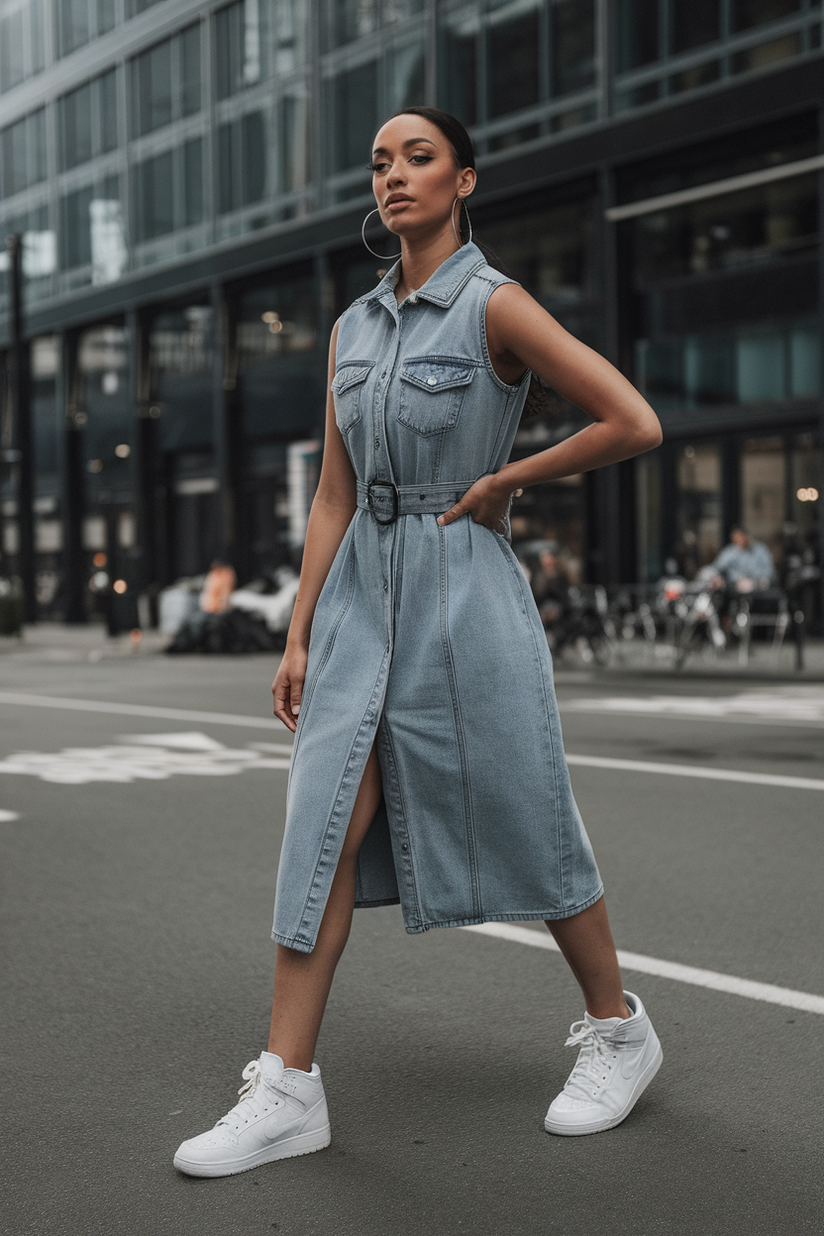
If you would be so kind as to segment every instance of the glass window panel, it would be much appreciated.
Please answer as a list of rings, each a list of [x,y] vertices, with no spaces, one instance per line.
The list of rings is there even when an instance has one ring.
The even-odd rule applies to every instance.
[[[768,67],[799,54],[802,50],[801,37],[799,33],[793,33],[737,53],[732,58],[733,73],[745,72]]]
[[[152,399],[160,404],[161,410],[174,409],[174,415],[162,415],[159,422],[161,450],[173,450],[198,445],[208,446],[212,442],[211,382],[214,360],[213,314],[209,305],[191,305],[179,310],[170,310],[154,317],[149,334],[149,361]]]
[[[741,508],[742,522],[753,537],[767,544],[775,560],[780,561],[783,551],[783,528],[785,517],[786,455],[783,439],[779,437],[746,439],[741,456]]]
[[[281,100],[278,107],[279,153],[279,186],[282,192],[291,192],[307,185],[311,178],[309,158],[309,145],[307,131],[308,110],[305,95],[285,95]]]
[[[22,4],[0,14],[0,90],[6,91],[24,80],[24,10]]]
[[[204,209],[203,188],[202,139],[196,138],[185,143],[183,147],[183,177],[184,199],[183,222],[188,226],[202,222]]]
[[[242,204],[246,205],[259,201],[264,197],[266,187],[267,157],[267,146],[264,115],[260,112],[253,112],[244,116],[240,123],[240,138],[242,169]]]
[[[31,72],[36,73],[45,68],[46,58],[46,40],[47,0],[29,0],[28,6],[30,26]]]
[[[182,32],[179,37],[180,59],[180,114],[187,116],[199,111],[201,106],[201,51],[200,24],[197,23]]]
[[[27,117],[27,140],[30,147],[29,170],[29,183],[34,184],[46,178],[47,172],[46,145],[46,128],[45,107]]]
[[[166,40],[138,56],[132,63],[134,110],[137,135],[145,134],[169,123],[172,119],[172,83],[171,40]]]
[[[89,264],[91,260],[90,204],[94,195],[94,189],[90,186],[64,196],[61,202],[60,221],[61,230],[60,247],[61,268],[70,269]]]
[[[734,30],[743,30],[787,16],[798,11],[801,7],[801,0],[733,0],[732,7],[732,25]]]
[[[445,109],[468,126],[477,124],[477,50],[479,25],[477,11],[473,6],[447,16],[441,34],[441,80],[439,86],[439,94]]]
[[[552,93],[557,96],[588,88],[595,82],[595,23],[594,0],[559,0],[551,6],[551,27]]]
[[[684,396],[683,369],[683,351],[681,342],[650,342],[643,340],[638,343],[637,369],[643,393],[657,411],[664,411],[680,406]]]
[[[219,126],[217,134],[218,176],[218,211],[222,214],[231,212],[239,205],[238,192],[240,181],[239,169],[234,165],[237,161],[238,146],[234,139],[235,123],[226,123]]]
[[[116,70],[112,70],[99,78],[99,102],[101,122],[101,150],[105,152],[116,148],[118,144],[118,115]]]
[[[819,325],[798,327],[791,332],[789,341],[790,353],[790,394],[794,397],[812,396],[821,392],[821,352],[822,348],[821,331]]]
[[[707,335],[690,337],[685,341],[684,370],[686,392],[690,401],[700,405],[736,402],[735,367],[732,342],[728,337]]]
[[[146,160],[136,168],[136,199],[138,239],[147,240],[171,232],[174,226],[173,179],[173,152],[166,152],[158,156]]]
[[[311,274],[303,275],[251,288],[243,292],[238,303],[237,341],[240,380],[239,389],[245,432],[251,438],[276,440],[313,432],[323,413],[324,393],[322,348],[319,341],[316,292]]]
[[[57,0],[57,4],[59,54],[63,56],[88,42],[91,34],[90,25],[89,0]]]
[[[379,11],[378,0],[324,0],[324,21],[325,45],[328,50],[373,32],[379,27]]]
[[[60,125],[62,141],[62,154],[61,165],[63,169],[68,169],[88,160],[93,156],[92,131],[92,115],[91,82],[65,96],[59,102]]]
[[[539,24],[537,11],[512,20],[497,22],[490,27],[488,40],[489,116],[499,116],[536,104],[539,96]]]
[[[618,0],[617,8],[618,56],[618,71],[625,71],[652,62],[659,57],[659,0]]]
[[[672,50],[678,54],[720,38],[720,0],[672,0],[671,20],[672,24]]]
[[[116,21],[116,15],[115,0],[97,0],[97,25],[96,34],[100,35],[114,28]]]
[[[5,129],[2,134],[3,144],[3,195],[7,197],[13,195],[26,187],[28,182],[26,130],[27,124],[26,118]]]
[[[777,260],[813,249],[817,241],[817,197],[815,177],[809,176],[788,179],[737,193],[709,199],[669,211],[642,216],[637,222],[636,271],[642,283],[668,277],[744,266],[770,259]]]
[[[679,538],[677,557],[683,566],[685,559],[691,560],[692,567],[706,565],[713,560],[721,548],[722,482],[720,447],[717,442],[687,444],[679,447],[676,468],[676,525]]]
[[[422,44],[414,44],[395,50],[387,61],[387,109],[390,114],[405,107],[424,104],[424,53]]]
[[[783,398],[785,392],[784,369],[784,337],[780,334],[757,333],[750,336],[745,335],[738,338],[736,349],[736,378],[737,394],[739,402],[748,402],[768,399],[777,400]]]
[[[720,77],[721,66],[719,61],[715,60],[691,68],[674,75],[669,79],[670,90],[673,94],[697,88],[703,85],[716,80]]]
[[[105,179],[89,205],[91,242],[92,280],[93,284],[103,284],[117,280],[126,268],[128,256],[118,177],[110,176]]]
[[[219,98],[225,98],[258,81],[261,76],[261,28],[259,0],[240,0],[216,13],[217,51],[217,89]]]
[[[331,162],[335,171],[344,171],[367,163],[370,156],[370,144],[378,126],[377,79],[377,65],[374,60],[339,74],[334,80],[328,97],[333,113],[330,118],[332,139]]]
[[[304,64],[307,55],[306,44],[308,13],[308,0],[273,0],[273,28],[272,32],[275,60],[274,68],[277,74],[289,73]]]

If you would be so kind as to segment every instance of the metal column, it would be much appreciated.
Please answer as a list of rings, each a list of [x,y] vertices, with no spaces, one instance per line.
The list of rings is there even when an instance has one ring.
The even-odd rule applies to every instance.
[[[37,622],[37,614],[34,527],[34,467],[30,393],[29,348],[23,336],[23,236],[16,232],[8,237],[10,307],[10,344],[8,356],[9,401],[16,453],[17,481],[16,491],[18,540],[17,563],[23,598],[23,619],[28,623]]]

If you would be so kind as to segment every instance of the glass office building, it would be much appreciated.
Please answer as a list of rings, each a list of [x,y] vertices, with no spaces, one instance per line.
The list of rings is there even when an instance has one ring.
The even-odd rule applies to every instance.
[[[643,459],[526,492],[513,515],[517,537],[557,539],[579,579],[610,583],[655,580],[673,555],[690,570],[713,557],[734,521],[744,520],[782,562],[791,551],[818,556],[822,524],[822,264],[819,247],[824,181],[824,80],[820,4],[812,0],[233,0],[0,0],[0,220],[4,234],[24,234],[25,357],[33,421],[35,554],[41,612],[81,622],[91,611],[90,580],[101,563],[141,595],[228,555],[244,580],[299,554],[323,422],[327,338],[335,317],[383,271],[360,243],[360,223],[371,208],[368,145],[381,118],[409,103],[434,103],[460,116],[476,141],[480,179],[472,204],[473,226],[515,277],[571,331],[610,358],[643,390],[665,423],[665,445]],[[14,571],[20,542],[15,433],[6,390],[3,429],[2,572]],[[581,412],[551,392],[546,415],[524,422],[515,451],[539,450],[582,423]],[[0,273],[0,346],[9,341],[6,267]]]

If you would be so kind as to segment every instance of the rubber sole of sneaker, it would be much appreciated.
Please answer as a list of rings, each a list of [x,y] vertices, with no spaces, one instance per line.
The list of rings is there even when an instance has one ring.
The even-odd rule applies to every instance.
[[[544,1127],[548,1133],[563,1136],[581,1136],[608,1130],[615,1127],[626,1119],[642,1094],[660,1069],[663,1058],[662,1046],[658,1042],[654,1057],[636,1079],[628,1101],[621,1111],[605,1120],[596,1120],[585,1124],[569,1125],[549,1120],[549,1115],[545,1118]]]
[[[298,1135],[284,1140],[239,1159],[233,1160],[206,1162],[190,1161],[176,1153],[173,1161],[174,1167],[184,1174],[197,1177],[220,1177],[244,1172],[265,1164],[279,1160],[314,1153],[328,1147],[331,1142],[331,1127],[328,1125],[322,1129]]]

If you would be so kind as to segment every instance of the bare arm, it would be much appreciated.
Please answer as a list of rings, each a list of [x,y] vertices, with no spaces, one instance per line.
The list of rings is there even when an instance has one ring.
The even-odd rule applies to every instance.
[[[515,489],[587,471],[635,456],[660,444],[661,428],[654,411],[630,382],[604,358],[571,335],[524,290],[514,285],[502,285],[489,298],[486,321],[489,351],[495,370],[505,381],[512,383],[528,367],[592,419],[593,423],[559,444],[522,460],[506,464],[496,475],[482,478],[438,521],[446,525],[469,511],[475,521],[496,530]]]
[[[272,687],[275,714],[290,730],[295,731],[305,676],[311,627],[317,601],[356,507],[356,479],[335,419],[333,396],[329,389],[327,397],[324,453],[320,479],[309,517],[299,588],[289,629],[284,655]],[[335,371],[338,324],[331,334],[328,375],[330,385]]]

